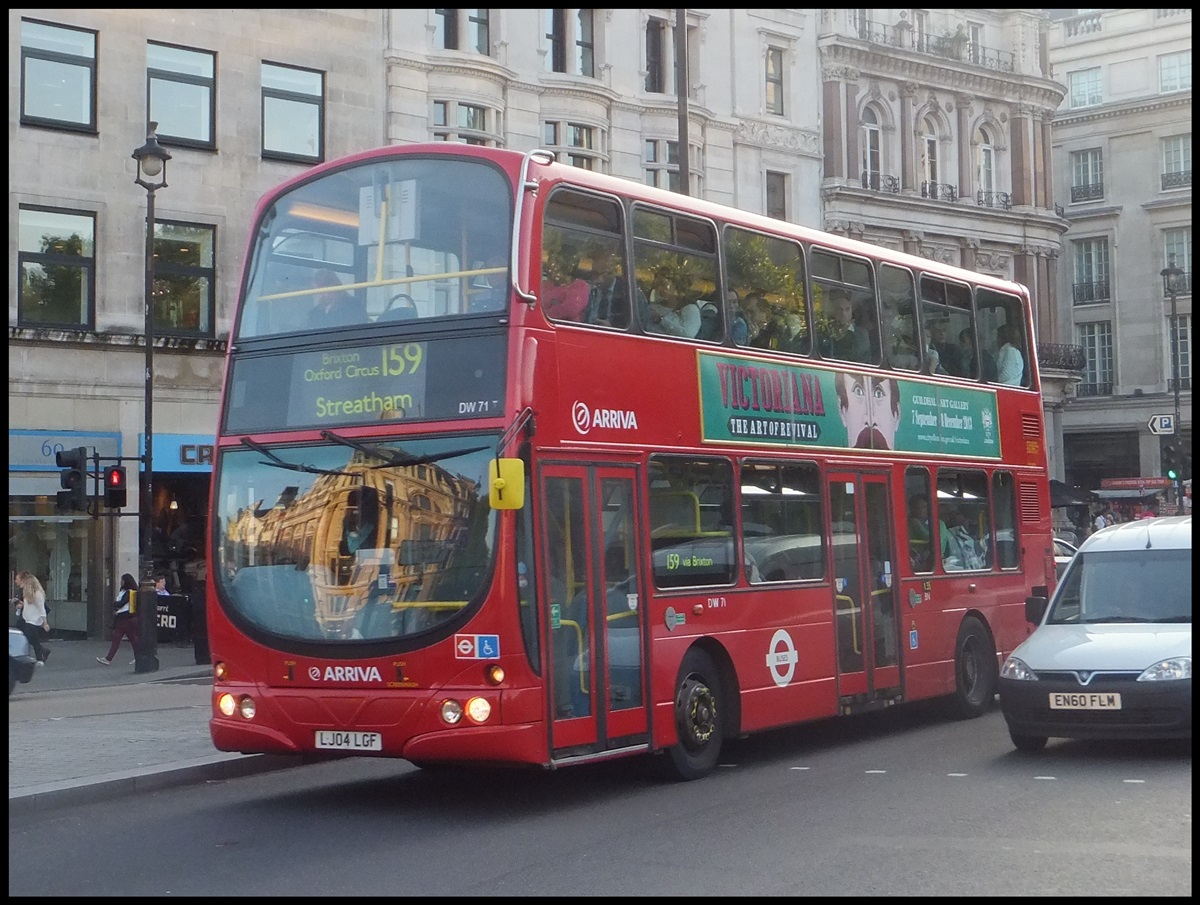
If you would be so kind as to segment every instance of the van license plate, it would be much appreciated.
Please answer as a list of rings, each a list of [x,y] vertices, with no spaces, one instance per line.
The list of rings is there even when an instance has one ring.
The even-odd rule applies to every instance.
[[[1122,705],[1120,693],[1049,693],[1049,708],[1055,710],[1120,710]]]
[[[326,749],[356,751],[382,751],[382,746],[381,734],[372,732],[355,732],[331,730],[316,730],[315,745],[317,749]]]

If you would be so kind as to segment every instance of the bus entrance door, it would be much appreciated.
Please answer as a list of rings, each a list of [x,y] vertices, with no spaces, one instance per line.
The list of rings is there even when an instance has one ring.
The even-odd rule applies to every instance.
[[[548,667],[546,671],[551,719],[551,759],[560,761],[648,745],[648,717],[645,693],[643,587],[637,541],[637,469],[632,467],[548,465],[541,472],[541,539],[543,620]]]
[[[897,547],[893,536],[888,475],[884,474],[831,473],[829,481],[834,588],[834,604],[839,682],[839,701],[844,711],[873,708],[895,702],[900,696],[897,601],[900,596],[893,552]]]

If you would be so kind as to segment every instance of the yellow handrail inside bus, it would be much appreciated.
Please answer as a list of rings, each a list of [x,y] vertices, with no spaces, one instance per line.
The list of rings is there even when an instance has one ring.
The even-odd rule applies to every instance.
[[[835,602],[844,602],[849,605],[844,608],[838,607],[838,615],[842,615],[847,613],[851,615],[852,639],[853,649],[855,653],[860,654],[862,653],[861,647],[857,632],[857,619],[855,616],[859,610],[855,603],[854,599],[848,596],[839,594],[835,596]]]
[[[577,638],[578,659],[582,666],[583,652],[583,636],[582,629],[579,623],[574,620],[566,619],[559,619],[559,627],[569,626],[574,628]],[[580,689],[582,694],[588,694],[588,690],[584,678],[584,672],[580,668],[579,675]]]
[[[347,291],[364,288],[371,288],[432,281],[447,280],[503,272],[503,267],[485,267],[474,269],[399,277],[346,284],[339,287],[333,287],[338,291]],[[271,301],[296,297],[310,296],[331,291],[329,287],[316,287],[261,295],[257,297],[258,301]]]

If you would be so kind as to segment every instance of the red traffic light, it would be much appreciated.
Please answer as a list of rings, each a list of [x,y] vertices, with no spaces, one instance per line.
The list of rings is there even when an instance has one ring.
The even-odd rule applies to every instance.
[[[110,508],[123,508],[127,503],[127,476],[125,466],[114,465],[105,467],[104,478],[104,491],[105,505]]]

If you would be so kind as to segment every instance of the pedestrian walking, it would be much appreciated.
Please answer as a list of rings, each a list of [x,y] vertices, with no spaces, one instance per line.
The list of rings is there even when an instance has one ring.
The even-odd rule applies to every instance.
[[[131,574],[127,573],[122,575],[119,593],[114,603],[114,622],[111,646],[106,656],[96,658],[99,663],[109,666],[119,650],[122,638],[127,636],[136,656],[138,644],[137,617],[135,612],[138,583]]]
[[[42,646],[42,641],[48,634],[50,629],[46,606],[46,595],[40,580],[30,572],[22,570],[15,575],[14,580],[21,591],[21,597],[12,601],[16,608],[19,628],[33,646],[39,666],[48,660],[49,650]]]

